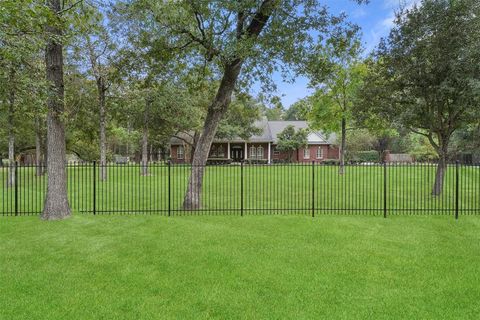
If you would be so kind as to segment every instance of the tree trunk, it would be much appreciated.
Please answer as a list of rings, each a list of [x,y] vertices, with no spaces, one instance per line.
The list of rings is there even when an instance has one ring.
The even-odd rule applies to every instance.
[[[199,134],[196,130],[193,136],[193,141],[191,145],[189,145],[187,146],[191,148],[190,154],[190,158],[189,161],[191,165],[193,163],[193,159],[195,154],[195,152],[199,137]]]
[[[8,175],[7,187],[13,187],[15,184],[15,161],[14,152],[15,138],[13,134],[14,133],[9,133],[8,146],[8,156],[9,160]]]
[[[8,129],[8,155],[9,163],[8,174],[7,187],[13,187],[15,184],[15,133],[14,116],[15,90],[13,82],[13,78],[15,74],[13,67],[10,72],[10,92],[9,96]]]
[[[37,115],[35,118],[35,141],[36,163],[36,176],[41,176],[43,175],[42,152],[42,140],[41,125],[39,116]]]
[[[346,140],[346,119],[342,117],[341,128],[341,143],[339,153],[339,175],[343,175],[345,171],[344,169],[345,165],[345,160]]]
[[[184,199],[183,208],[186,210],[195,210],[201,208],[201,193],[206,162],[208,158],[209,151],[217,130],[220,121],[226,112],[231,101],[231,97],[243,63],[241,59],[236,59],[225,67],[224,74],[216,95],[211,105],[209,106],[203,129],[196,144],[195,151],[192,161],[192,167],[187,190]]]
[[[148,101],[147,100],[144,112],[143,127],[142,142],[142,146],[141,175],[144,176],[148,176],[148,126],[149,108],[150,102]]]
[[[106,113],[105,98],[107,89],[105,76],[104,76],[101,64],[99,60],[102,54],[98,55],[96,53],[93,45],[89,36],[86,36],[86,43],[88,51],[90,57],[91,69],[95,77],[97,88],[97,95],[99,111],[99,133],[100,160],[99,172],[100,176],[100,181],[106,181],[108,168],[107,167],[107,153],[106,130]]]
[[[130,157],[130,153],[131,149],[130,147],[131,131],[132,131],[130,119],[127,124],[127,135],[126,152],[126,156],[129,157]]]
[[[294,152],[293,150],[289,150],[288,152],[287,161],[289,163],[291,163],[293,158],[293,152]]]
[[[47,101],[48,112],[47,119],[47,172],[48,176],[46,197],[42,217],[42,219],[49,220],[57,220],[70,216],[71,212],[67,195],[67,181],[65,164],[66,162],[66,149],[65,132],[63,120],[64,108],[64,91],[63,68],[63,49],[62,44],[57,42],[62,35],[62,30],[55,26],[47,26],[47,31],[50,35],[45,50],[46,78],[50,85],[50,91]],[[48,7],[58,16],[61,9],[60,0],[48,0]]]
[[[106,152],[107,154],[106,133],[106,120],[105,97],[105,93],[106,91],[103,78],[97,78],[97,85],[99,105],[100,125],[100,166],[99,170],[100,174],[100,181],[107,181],[107,166],[106,168],[107,161],[107,157]]]
[[[47,171],[47,161],[48,157],[47,140],[47,136],[45,131],[42,135],[42,140],[41,144],[42,154],[43,155],[42,160],[42,175],[46,175],[45,174]]]
[[[432,195],[435,196],[439,196],[442,194],[443,190],[444,183],[444,179],[447,168],[447,163],[448,145],[444,142],[446,141],[440,142],[439,151],[439,160],[436,171],[434,185],[432,191]]]
[[[142,161],[141,168],[141,175],[144,176],[148,176],[148,131],[144,126],[142,137],[142,158],[141,163]]]

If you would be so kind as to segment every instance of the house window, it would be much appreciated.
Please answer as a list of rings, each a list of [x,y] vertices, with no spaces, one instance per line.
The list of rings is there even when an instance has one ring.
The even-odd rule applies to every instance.
[[[280,155],[280,150],[276,149],[278,148],[276,146],[273,151],[273,155],[277,156]]]
[[[217,150],[217,154],[219,158],[224,158],[225,155],[224,148],[223,146],[219,146]]]
[[[304,154],[303,158],[306,159],[310,159],[310,150],[308,147],[304,149]]]
[[[318,148],[316,152],[316,158],[318,159],[322,159],[323,157],[323,151],[322,147],[318,147]]]
[[[257,159],[263,159],[264,157],[264,148],[261,146],[260,145],[257,149]]]
[[[177,151],[177,159],[184,159],[184,146],[180,146],[182,145],[178,146]]]
[[[256,148],[253,146],[251,146],[250,149],[250,157],[251,159],[255,159],[256,157]]]
[[[216,146],[212,146],[211,152],[210,153],[210,157],[214,158],[217,157],[217,148]]]

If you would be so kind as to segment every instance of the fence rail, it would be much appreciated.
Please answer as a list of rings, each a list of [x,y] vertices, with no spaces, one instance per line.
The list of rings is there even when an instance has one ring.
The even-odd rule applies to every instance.
[[[188,184],[191,169],[191,165],[175,165],[167,163],[131,164],[111,164],[100,166],[96,163],[76,163],[67,165],[67,180],[70,205],[75,212],[94,214],[159,214],[166,215],[227,214],[233,215],[290,213],[315,216],[321,214],[363,214],[383,216],[406,214],[441,214],[454,216],[480,214],[480,165],[449,164],[446,171],[443,192],[438,196],[432,196],[431,191],[435,178],[436,164],[430,163],[402,164],[366,164],[346,165],[344,175],[339,175],[338,166],[314,163],[258,165],[237,164],[223,165],[206,165],[200,209],[192,210],[183,207],[183,201]],[[47,176],[38,174],[37,166],[20,166],[16,164],[6,168],[0,168],[0,216],[36,215],[41,213],[45,196]],[[102,181],[102,171],[106,171],[106,179]]]

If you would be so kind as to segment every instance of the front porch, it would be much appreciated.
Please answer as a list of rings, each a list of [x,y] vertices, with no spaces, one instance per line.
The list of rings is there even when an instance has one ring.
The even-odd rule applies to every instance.
[[[266,161],[267,163],[271,163],[272,157],[272,146],[270,142],[258,142],[246,143],[248,142],[240,143],[229,142],[225,143],[213,143],[211,149],[210,148],[209,160],[230,160],[233,162],[240,162],[248,160],[257,160]]]

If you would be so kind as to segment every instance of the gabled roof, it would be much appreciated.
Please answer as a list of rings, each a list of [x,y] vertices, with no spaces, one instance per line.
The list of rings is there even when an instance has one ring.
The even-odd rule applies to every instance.
[[[309,134],[307,139],[309,144],[336,144],[336,135],[334,134],[326,135],[318,131],[314,131],[310,130],[307,121],[272,121],[262,120],[255,123],[257,127],[261,129],[261,133],[251,137],[246,141],[239,137],[229,140],[225,139],[215,140],[215,142],[236,142],[240,143],[247,142],[270,142],[276,144],[278,141],[278,135],[287,127],[291,125],[297,130],[301,129],[305,129],[309,131]],[[171,138],[171,144],[183,144],[182,140],[175,138]]]
[[[310,129],[308,123],[305,121],[296,120],[294,121],[267,121],[270,132],[270,141],[276,144],[278,141],[278,135],[289,126],[294,126],[295,130],[304,129],[309,131],[309,134],[307,138],[309,144],[334,144],[336,139],[334,134],[328,136],[318,131],[314,131]]]
[[[271,141],[272,137],[271,129],[269,125],[269,121],[263,120],[259,121],[256,121],[258,122],[254,125],[258,128],[262,130],[260,134],[250,137],[249,141],[252,142],[256,142]]]

